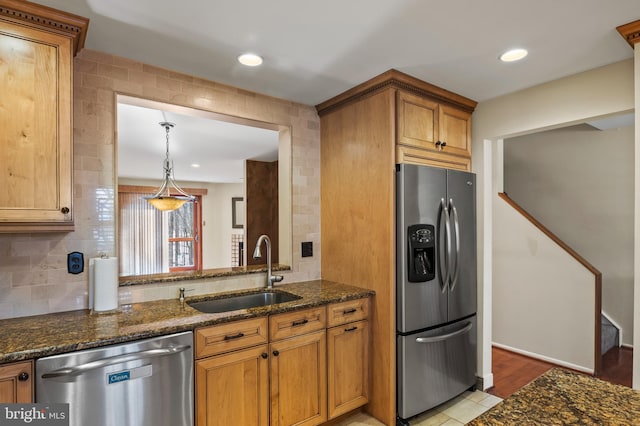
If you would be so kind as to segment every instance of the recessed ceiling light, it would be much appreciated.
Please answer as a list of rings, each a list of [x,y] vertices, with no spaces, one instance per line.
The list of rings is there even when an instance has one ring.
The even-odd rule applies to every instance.
[[[199,168],[200,166],[200,164],[194,163],[190,165],[192,166],[190,167],[195,168]]]
[[[528,55],[528,51],[525,49],[517,48],[519,49],[513,49],[508,51],[504,53],[500,56],[500,60],[504,62],[510,62],[517,61],[522,59]]]
[[[246,53],[239,56],[238,60],[241,64],[252,67],[262,65],[263,61],[262,57],[252,53]]]

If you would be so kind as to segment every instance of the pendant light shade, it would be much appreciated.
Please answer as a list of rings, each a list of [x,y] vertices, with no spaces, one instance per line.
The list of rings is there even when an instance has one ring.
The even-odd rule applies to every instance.
[[[149,197],[144,197],[148,202],[158,210],[167,211],[175,210],[179,208],[186,202],[195,200],[195,197],[188,194],[177,185],[173,177],[172,168],[173,170],[173,163],[170,159],[169,154],[169,135],[170,129],[174,127],[175,123],[165,122],[158,123],[166,129],[166,155],[163,166],[164,179],[161,186],[155,194]]]

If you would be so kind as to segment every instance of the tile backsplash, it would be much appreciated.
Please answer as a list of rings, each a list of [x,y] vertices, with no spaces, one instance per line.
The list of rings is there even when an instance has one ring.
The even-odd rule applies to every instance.
[[[0,234],[0,318],[7,318],[88,308],[88,259],[102,254],[115,255],[115,219],[114,215],[116,107],[116,94],[123,94],[256,120],[290,126],[292,138],[292,271],[283,273],[286,283],[320,278],[320,144],[319,119],[313,107],[255,93],[100,52],[84,49],[74,60],[74,208],[75,231],[70,233]],[[120,288],[120,303],[177,297],[178,287],[198,288],[190,295],[262,286],[263,273],[248,276],[178,283],[155,284]],[[77,275],[66,273],[67,252],[82,251],[85,257],[85,271]],[[301,258],[300,245],[301,241],[312,241],[316,248],[312,258]]]

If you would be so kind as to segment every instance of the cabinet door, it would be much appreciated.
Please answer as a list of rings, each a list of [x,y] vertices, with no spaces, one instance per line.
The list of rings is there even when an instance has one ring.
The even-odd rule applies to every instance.
[[[269,420],[269,377],[267,344],[256,347],[196,361],[195,366],[196,400],[196,426],[225,426],[232,425],[255,426],[269,426]]]
[[[414,95],[401,91],[397,91],[397,144],[406,145],[429,150],[439,150],[435,144],[438,140],[438,104],[432,101],[419,96]]]
[[[328,406],[330,419],[337,417],[365,404],[368,402],[369,386],[368,360],[369,356],[369,335],[368,320],[346,324],[329,329],[327,333],[328,369]]]
[[[32,361],[28,361],[0,366],[0,403],[29,403],[33,402],[33,383],[32,379],[33,373]]]
[[[0,223],[55,224],[57,230],[72,230],[72,182],[72,119],[71,115],[72,93],[72,43],[70,38],[55,34],[6,22],[0,19],[0,112],[0,196]],[[12,231],[4,226],[0,231]]]
[[[314,426],[322,423],[327,420],[326,357],[326,331],[321,331],[283,340],[270,344],[271,356],[270,372],[271,386],[271,426]]]
[[[443,151],[447,153],[467,157],[471,157],[471,114],[448,106],[441,105],[439,111],[439,129],[441,142],[446,143]]]

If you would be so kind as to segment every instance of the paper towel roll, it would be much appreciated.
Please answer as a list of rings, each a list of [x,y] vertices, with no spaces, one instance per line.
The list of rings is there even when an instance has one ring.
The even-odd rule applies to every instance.
[[[113,310],[118,308],[118,263],[116,257],[106,257],[104,258],[96,258],[90,259],[90,265],[93,264],[93,280],[92,291],[93,296],[92,305],[94,311],[106,311]]]

